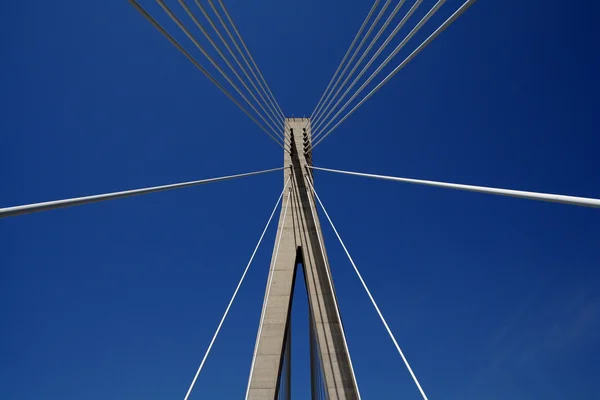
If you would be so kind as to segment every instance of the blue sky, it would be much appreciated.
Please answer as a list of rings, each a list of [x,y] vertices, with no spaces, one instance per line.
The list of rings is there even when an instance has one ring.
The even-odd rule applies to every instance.
[[[437,189],[317,172],[316,187],[430,399],[597,399],[600,392],[600,213],[591,209]],[[283,184],[281,172],[254,178],[0,220],[0,399],[171,399],[183,396]],[[127,2],[30,1],[4,3],[1,14],[2,82],[0,116],[0,207],[223,175],[280,166],[282,151],[142,18]],[[487,1],[481,0],[314,151],[315,165],[366,172],[600,198],[597,75],[596,3],[585,1]],[[228,2],[228,7],[286,115],[310,114],[371,5],[367,0],[348,4],[329,0]],[[420,398],[330,228],[322,221],[341,309],[363,398]],[[270,229],[191,398],[242,398],[245,389],[274,236]],[[308,398],[306,310],[301,296],[294,305],[295,396]],[[438,23],[460,5],[459,1],[449,0],[434,22]],[[435,27],[431,23],[418,40]]]

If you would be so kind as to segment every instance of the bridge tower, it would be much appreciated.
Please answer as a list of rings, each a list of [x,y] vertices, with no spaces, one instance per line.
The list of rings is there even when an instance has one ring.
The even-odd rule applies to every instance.
[[[289,184],[281,204],[285,205],[281,211],[252,363],[246,399],[259,400],[289,399],[291,366],[291,307],[294,294],[294,284],[297,271],[300,266],[305,279],[309,305],[309,329],[311,341],[311,384],[313,400],[317,395],[316,380],[322,383],[325,398],[332,400],[358,399],[359,395],[347,345],[326,253],[312,189],[312,173],[306,165],[312,165],[310,120],[306,118],[286,118],[285,139],[291,146],[291,152],[284,151],[285,176],[283,181]]]

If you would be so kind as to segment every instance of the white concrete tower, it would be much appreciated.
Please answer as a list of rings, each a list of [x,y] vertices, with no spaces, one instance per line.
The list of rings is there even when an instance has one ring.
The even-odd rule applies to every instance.
[[[285,140],[291,144],[292,153],[284,152],[285,173],[284,183],[291,179],[281,204],[289,203],[287,211],[282,207],[265,296],[249,382],[247,400],[272,400],[289,396],[289,381],[284,393],[279,393],[281,378],[290,368],[284,366],[284,358],[287,353],[287,364],[290,357],[289,350],[291,310],[297,266],[302,265],[309,302],[311,337],[314,337],[314,360],[311,356],[311,364],[313,381],[318,369],[328,399],[359,399],[358,392],[345,339],[319,221],[316,211],[316,205],[311,188],[312,174],[305,166],[312,163],[310,147],[311,143],[310,121],[306,118],[287,118]]]

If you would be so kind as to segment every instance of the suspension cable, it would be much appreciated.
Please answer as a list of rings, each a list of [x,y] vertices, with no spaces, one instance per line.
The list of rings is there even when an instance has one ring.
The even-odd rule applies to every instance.
[[[273,128],[263,116],[248,99],[231,79],[215,61],[206,51],[204,48],[166,4],[164,0],[156,0],[166,13],[177,25],[208,60],[211,64],[225,79],[251,108],[268,127],[277,135],[279,134],[278,130]]]
[[[394,50],[356,91],[354,95],[344,105],[329,121],[322,129],[326,129],[335,119],[349,104],[357,96],[361,93],[364,89],[381,71],[423,26],[441,7],[447,0],[438,0],[436,3],[427,13],[408,34]],[[422,0],[418,0],[401,22],[397,28],[398,29],[416,9]],[[358,80],[356,78],[344,95],[349,91]],[[388,38],[390,41],[397,31],[396,29]],[[367,70],[364,68],[358,78]]]
[[[273,272],[270,268],[269,275],[267,285],[267,290],[265,296],[258,329],[257,338],[252,360],[250,371],[245,398],[247,400],[249,395],[251,381],[255,365],[256,358],[260,341],[265,314],[268,301],[270,293],[271,285],[273,277]],[[279,231],[279,236],[277,240],[277,243],[274,256],[272,263],[275,265],[277,261],[278,256],[282,237],[283,237],[283,233]],[[286,218],[291,196],[291,193],[287,198],[283,217],[282,224],[285,224]]]
[[[272,211],[264,228],[242,275],[221,319],[216,330],[204,355],[195,375],[189,388],[183,400],[188,400],[189,397],[194,387],[198,377],[202,369],[216,339],[232,305],[243,282],[261,243],[274,215],[279,205],[290,180],[289,177],[280,195],[279,196],[275,206]]]
[[[174,189],[222,181],[249,176],[262,174],[270,172],[282,170],[284,167],[247,173],[187,182],[150,187],[124,191],[107,193],[96,195],[30,204],[4,208],[0,208],[0,218],[20,215],[49,210],[57,209],[109,200],[128,197]]]
[[[334,231],[338,239],[351,263],[356,273],[382,322],[409,372],[424,400],[428,400],[428,399],[412,369],[391,330],[388,325],[379,308],[366,284],[347,249],[337,230],[325,208],[314,188],[311,184],[311,188],[322,209]]]
[[[350,175],[380,179],[438,187],[490,194],[534,200],[567,204],[572,205],[596,208],[600,208],[600,199],[553,194],[488,187],[424,180],[388,176],[354,172],[325,168],[309,166],[312,169]]]
[[[423,0],[417,0],[389,35],[384,42],[370,59],[353,81],[347,88],[325,117],[320,122],[320,124],[327,121],[327,119],[354,86],[364,74],[381,53],[388,45],[395,36],[420,5]],[[356,70],[371,49],[387,28],[393,19],[399,11],[405,2],[405,0],[400,0],[378,32],[371,42],[368,47],[349,74],[345,81],[341,84],[342,88]],[[317,131],[317,126],[315,126],[315,131]],[[314,137],[316,139],[318,135]]]
[[[315,147],[330,134],[363,104],[371,97],[397,73],[404,67],[446,29],[461,15],[471,6],[475,3],[476,0],[468,0],[439,27],[407,57],[391,72],[355,106],[334,126],[318,140],[313,147]],[[356,96],[356,93],[330,121],[331,122],[339,115]],[[322,129],[325,130],[326,126]]]
[[[226,48],[231,56],[242,71],[254,89],[259,95],[261,99],[267,106],[272,114],[276,119],[281,118],[285,121],[284,115],[276,113],[278,111],[274,109],[271,102],[268,101],[263,94],[263,92],[268,96],[265,90],[261,87],[262,91],[258,89],[254,81],[248,74],[247,70],[241,63],[233,50],[226,40],[223,36],[204,6],[197,0],[193,0],[202,13],[205,18],[209,23],[214,32],[216,33],[220,40]],[[254,76],[260,86],[260,83],[256,77],[256,74]]]
[[[338,66],[327,87],[325,91],[322,95],[315,108],[311,114],[310,118],[312,121],[313,117],[317,117],[320,110],[321,105],[322,107],[322,102],[332,83],[352,50],[354,45],[360,36],[378,5],[381,0],[376,0],[370,10],[363,22],[359,30],[355,36],[347,51],[342,60]],[[331,94],[331,91],[325,100],[326,101]]]
[[[265,90],[265,94],[268,92],[267,96],[270,100],[274,107],[278,109],[282,117],[285,118],[285,114],[283,112],[271,90],[254,59],[241,35],[238,30],[222,0],[218,0],[220,6],[242,45],[248,55],[258,74],[258,77],[256,75],[237,43],[233,38],[229,30],[223,21],[212,0],[208,0],[208,2],[227,32],[235,46],[250,69],[252,73],[263,90]],[[264,86],[264,88],[261,83],[261,79]]]
[[[275,129],[277,136],[281,135],[281,139],[284,140],[284,138],[278,129],[282,130],[283,129],[283,121],[279,121],[282,123],[281,127],[277,121],[278,120],[274,120],[272,115],[267,111],[262,102],[258,100],[254,93],[248,86],[217,45],[189,7],[184,0],[178,0],[179,3],[197,27],[233,73],[263,112],[276,127]]]
[[[352,56],[341,73],[338,79],[343,76],[354,59],[358,54],[362,47],[381,18],[391,2],[391,0],[386,0],[386,1],[360,42],[356,48]],[[329,105],[331,105],[339,93],[343,88],[345,84],[351,76],[353,72],[370,49],[371,48],[367,48],[358,62],[354,66],[352,70],[340,85],[335,93],[328,102],[324,103],[323,111],[321,112],[319,116],[315,116],[315,121],[315,127],[321,119],[324,113],[329,109]]]
[[[153,17],[135,0],[129,0],[130,3],[164,36],[201,72],[216,86],[262,130],[281,147],[285,149],[285,146],[277,139],[253,116],[245,108],[205,69],[201,66],[197,60],[170,34],[159,24],[157,20]]]

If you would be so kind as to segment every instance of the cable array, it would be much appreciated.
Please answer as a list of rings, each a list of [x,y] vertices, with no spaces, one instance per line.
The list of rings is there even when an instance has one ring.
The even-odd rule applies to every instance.
[[[310,117],[312,121],[312,119],[316,118],[321,110],[322,102],[327,102],[343,73],[339,75],[338,74],[342,66],[345,63],[346,59],[351,52],[354,45],[360,36],[362,32],[368,23],[369,20],[379,4],[380,0],[376,0],[370,10],[367,16],[363,22],[342,60],[338,66],[327,87]],[[334,79],[335,82],[331,91],[329,90]]]
[[[218,0],[218,8],[212,0],[207,0],[211,12],[198,0],[193,0],[195,7],[190,7],[189,0],[177,0],[179,7],[177,11],[164,0],[155,0],[166,15],[188,39],[196,50],[209,62],[205,67],[153,16],[136,0],[129,0],[132,5],[216,86],[262,130],[274,141],[289,152],[291,147],[284,135],[285,119],[282,111],[243,39],[222,1]],[[202,37],[196,37],[191,28],[197,29]],[[212,33],[205,27],[206,23],[210,26]],[[227,39],[221,32],[227,33]],[[198,10],[202,16],[198,16]]]
[[[411,19],[417,11],[423,0],[415,0],[411,7],[407,10],[391,32],[352,81],[348,83],[383,34],[403,7],[407,0],[399,0],[361,55],[342,81],[342,78],[356,56],[387,10],[391,0],[387,0],[383,5],[343,69],[341,67],[346,61],[347,56],[351,51],[350,47],[334,75],[335,83],[328,86],[311,117],[312,130],[314,134],[312,148],[316,147],[342,123],[395,75],[400,70],[471,6],[477,0],[467,0],[426,39],[420,44],[397,66],[349,111],[341,115],[382,71],[392,60],[443,6],[446,0],[438,0],[412,28],[392,51],[354,92],[346,102],[340,106],[352,90],[382,53]],[[369,13],[351,46],[352,48],[380,2],[376,1]]]

